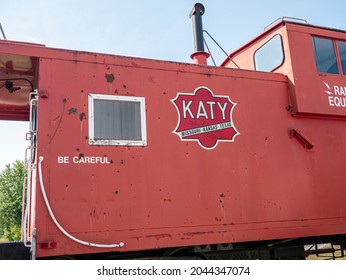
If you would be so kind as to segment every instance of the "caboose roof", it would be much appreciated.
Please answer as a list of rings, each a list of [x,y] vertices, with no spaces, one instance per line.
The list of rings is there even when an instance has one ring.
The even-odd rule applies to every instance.
[[[274,21],[264,28],[264,31],[260,34],[236,50],[230,53],[228,57],[222,62],[220,66],[224,66],[231,61],[232,58],[263,38],[279,29],[288,26],[296,26],[300,28],[305,29],[312,28],[316,30],[316,32],[321,32],[321,30],[336,32],[346,34],[346,30],[344,30],[333,28],[322,26],[314,25],[307,23],[307,21],[299,19],[293,18],[282,17]]]

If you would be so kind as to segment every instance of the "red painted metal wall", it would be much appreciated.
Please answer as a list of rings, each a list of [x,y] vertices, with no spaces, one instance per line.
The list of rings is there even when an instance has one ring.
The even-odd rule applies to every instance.
[[[104,244],[123,243],[122,247],[113,249],[94,247],[80,244],[63,235],[54,223],[43,200],[39,180],[38,165],[34,170],[33,179],[36,183],[35,210],[31,225],[37,229],[37,257],[116,251],[128,251],[205,244],[214,244],[346,233],[346,194],[344,190],[346,179],[343,163],[346,152],[346,124],[343,120],[292,117],[289,80],[284,75],[214,67],[50,49],[41,47],[27,47],[14,44],[10,49],[1,48],[1,52],[39,57],[38,90],[38,119],[37,158],[42,157],[42,178],[49,202],[56,219],[67,232],[77,238],[88,242]],[[89,117],[88,97],[89,93],[111,95],[145,97],[147,146],[123,146],[89,145]],[[234,104],[228,119],[237,132],[229,141],[220,141],[212,147],[205,148],[198,139],[185,139],[176,134],[181,117],[174,101],[183,95],[204,104],[203,108],[199,105],[185,103],[185,113],[201,127],[210,125],[214,109],[214,119],[220,118],[216,111],[225,99]],[[215,124],[215,130],[201,135],[221,140],[220,127]],[[198,88],[211,90],[208,99],[196,98]],[[57,242],[55,249],[40,248],[49,241]]]
[[[345,194],[343,190],[346,180],[342,162],[346,148],[342,143],[346,136],[345,123],[339,121],[293,118],[286,108],[289,104],[287,79],[281,75],[260,73],[139,59],[77,53],[66,53],[74,59],[56,59],[44,58],[40,60],[40,90],[45,91],[48,97],[39,99],[39,113],[38,156],[43,156],[43,178],[51,205],[56,217],[68,232],[81,239],[97,243],[109,243],[124,242],[125,246],[119,250],[138,250],[165,247],[285,238],[345,232]],[[88,145],[88,93],[146,97],[147,147],[93,146]],[[180,93],[192,93],[200,86],[208,87],[216,95],[227,96],[236,104],[233,111],[233,123],[240,134],[231,142],[221,142],[212,150],[205,149],[195,141],[183,141],[173,132],[177,125],[179,117],[172,100]],[[53,223],[38,192],[36,219],[38,244],[52,239],[59,245],[53,250],[38,250],[37,255],[89,253],[106,250],[77,244],[63,236]],[[314,145],[313,149],[308,150],[289,132],[295,128],[307,135]],[[106,157],[110,164],[74,163],[74,157]],[[106,74],[114,74],[114,82],[107,82]],[[69,163],[59,163],[59,157],[67,157]]]
[[[292,114],[303,116],[327,117],[346,118],[345,94],[346,79],[341,69],[341,59],[338,58],[339,70],[339,74],[323,73],[317,71],[312,37],[325,38],[333,40],[336,55],[338,56],[337,41],[346,42],[346,32],[329,28],[303,24],[299,24],[292,22],[280,22],[257,37],[253,40],[230,55],[223,64],[223,66],[236,68],[230,59],[234,60],[240,68],[245,69],[254,70],[254,56],[257,50],[277,34],[281,35],[283,39],[284,61],[274,72],[287,75],[289,83],[290,93],[290,98],[292,105]]]

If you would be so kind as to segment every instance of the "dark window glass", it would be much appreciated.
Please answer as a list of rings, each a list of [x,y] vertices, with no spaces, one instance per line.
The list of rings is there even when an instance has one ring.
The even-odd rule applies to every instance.
[[[276,35],[258,49],[256,51],[254,55],[255,70],[268,72],[272,71],[278,67],[283,63],[284,59],[284,54],[283,50],[282,39],[280,35]]]
[[[141,121],[141,113],[140,102],[112,100],[104,100],[94,99],[94,140],[142,140]]]
[[[344,41],[338,41],[337,44],[338,44],[338,48],[341,62],[342,70],[342,72],[345,76],[346,74],[346,42]]]
[[[314,50],[315,60],[318,73],[319,72],[335,74],[339,74],[333,43],[334,42],[330,39],[323,38],[317,37],[312,37],[312,39]]]

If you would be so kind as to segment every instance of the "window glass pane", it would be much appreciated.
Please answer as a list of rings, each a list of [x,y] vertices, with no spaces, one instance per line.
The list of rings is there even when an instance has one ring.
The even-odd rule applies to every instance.
[[[94,99],[94,139],[98,140],[102,139],[107,140],[141,140],[141,134],[142,136],[141,127],[140,102],[136,102],[112,100],[106,100]]]
[[[145,105],[145,98],[141,97],[123,96],[118,96],[99,94],[89,94],[89,145],[113,145],[136,146],[146,146],[146,128]]]
[[[272,71],[282,64],[284,59],[284,54],[282,44],[282,39],[280,35],[276,35],[257,50],[254,55],[255,70],[261,71],[265,71],[269,72]]]
[[[336,59],[333,43],[331,39],[322,38],[316,37],[312,37],[315,58],[317,70],[319,72],[337,74],[339,73],[337,64]]]
[[[341,62],[342,68],[342,72],[345,76],[346,74],[346,42],[344,41],[340,41],[336,42],[338,43],[338,48]]]

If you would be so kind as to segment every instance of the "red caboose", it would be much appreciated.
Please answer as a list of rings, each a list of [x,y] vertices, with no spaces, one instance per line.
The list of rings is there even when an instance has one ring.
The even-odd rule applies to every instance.
[[[208,258],[299,258],[305,256],[303,244],[326,242],[344,245],[346,230],[346,175],[344,168],[346,149],[346,32],[284,20],[280,20],[253,40],[230,55],[220,67],[207,66],[48,48],[41,45],[4,41],[0,42],[0,79],[4,85],[0,90],[0,119],[29,121],[31,145],[28,162],[28,184],[24,243],[32,248],[32,258],[67,256],[79,258],[113,258],[188,256]],[[204,63],[207,56],[197,43],[194,60]],[[197,4],[195,14],[201,14]]]

